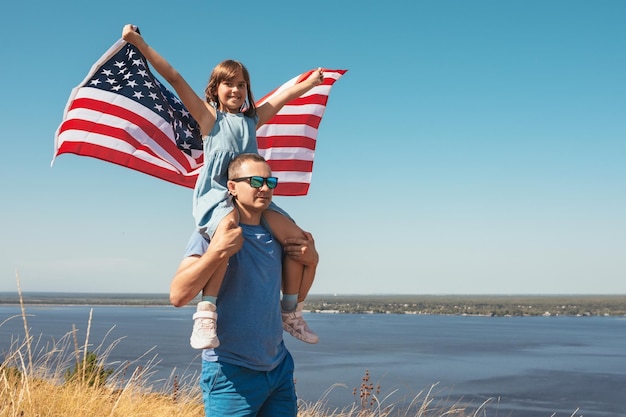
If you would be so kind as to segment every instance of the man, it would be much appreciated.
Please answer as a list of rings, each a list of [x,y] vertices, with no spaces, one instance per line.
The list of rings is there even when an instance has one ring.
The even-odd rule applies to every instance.
[[[222,233],[216,233],[210,244],[197,232],[192,235],[183,259],[171,283],[170,298],[173,305],[179,307],[188,303],[201,291],[207,275],[213,273],[225,259],[229,259],[229,266],[220,290],[217,311],[219,318],[219,347],[203,350],[201,382],[206,416],[261,417],[297,417],[297,402],[293,377],[294,362],[282,339],[283,329],[280,304],[282,249],[262,223],[262,215],[272,200],[273,191],[267,184],[272,181],[270,167],[261,156],[254,154],[241,154],[229,164],[228,188],[239,211],[240,225],[226,224]],[[307,239],[293,239],[285,248],[286,255],[302,263],[312,278],[318,262],[318,257],[312,237],[308,234]],[[304,298],[312,283],[312,279],[301,287],[300,293]]]

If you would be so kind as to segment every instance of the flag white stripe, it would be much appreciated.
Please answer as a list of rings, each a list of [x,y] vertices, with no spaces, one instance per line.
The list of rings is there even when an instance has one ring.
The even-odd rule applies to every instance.
[[[259,150],[259,154],[269,161],[274,160],[294,160],[313,161],[314,159],[315,152],[311,150],[304,148],[285,147],[285,148],[276,147],[272,147],[264,150]]]
[[[305,98],[314,95],[323,95],[328,96],[330,92],[332,86],[330,85],[318,85],[302,95],[300,98]]]
[[[316,137],[318,130],[310,126],[306,125],[305,126],[299,125],[270,124],[265,124],[257,130],[257,137],[284,136],[298,136],[307,137],[313,139]]]
[[[294,183],[311,183],[312,173],[310,172],[284,171],[273,171],[272,175],[277,177],[279,180],[279,184]]]
[[[325,110],[325,106],[318,104],[306,104],[304,105],[285,105],[278,114],[283,115],[287,114],[291,115],[311,115],[322,116]]]

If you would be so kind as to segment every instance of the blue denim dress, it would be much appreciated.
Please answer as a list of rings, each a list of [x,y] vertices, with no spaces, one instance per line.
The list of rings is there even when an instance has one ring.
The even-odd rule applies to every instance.
[[[256,127],[258,120],[258,116],[248,117],[241,113],[229,113],[216,110],[216,123],[211,132],[203,138],[204,156],[204,164],[199,174],[193,193],[193,215],[199,231],[208,237],[212,237],[221,220],[235,208],[227,188],[228,172],[228,164],[238,155],[244,153],[258,153],[258,148],[256,134]],[[279,212],[288,217],[289,215],[272,202],[269,209]]]

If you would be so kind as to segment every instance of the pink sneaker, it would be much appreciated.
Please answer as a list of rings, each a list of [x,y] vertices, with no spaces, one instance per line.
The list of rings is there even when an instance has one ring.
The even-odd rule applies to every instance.
[[[195,349],[201,349],[214,348],[218,347],[220,343],[217,334],[216,320],[217,320],[216,306],[212,303],[208,301],[202,301],[198,303],[196,314],[195,312],[193,316],[194,322],[192,334],[190,338],[191,347]]]
[[[283,329],[291,335],[301,341],[312,344],[318,343],[319,339],[318,335],[310,329],[302,316],[302,311],[303,303],[298,303],[296,310],[292,312],[282,312],[282,317]]]

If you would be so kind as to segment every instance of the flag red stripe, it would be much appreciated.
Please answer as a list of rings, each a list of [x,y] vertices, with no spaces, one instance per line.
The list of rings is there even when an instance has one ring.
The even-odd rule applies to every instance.
[[[304,148],[312,150],[315,150],[316,140],[309,137],[303,136],[278,136],[262,137],[258,136],[257,138],[258,146],[259,150],[272,148],[283,147],[295,147]]]
[[[288,103],[289,106],[294,106],[305,105],[309,104],[326,105],[328,100],[328,96],[319,94],[313,94],[308,96],[296,98]]]
[[[310,184],[306,183],[297,183],[293,182],[289,183],[283,183],[279,182],[279,185],[275,188],[274,195],[277,196],[302,196],[307,194],[309,189]]]
[[[267,161],[272,171],[282,171],[305,172],[312,172],[313,161],[299,160],[293,160],[295,159],[287,160],[273,160],[271,159]]]
[[[78,155],[91,157],[133,169],[162,179],[172,183],[190,188],[194,188],[197,175],[191,176],[182,176],[179,172],[168,170],[150,163],[124,152],[102,147],[88,142],[63,142],[56,154],[70,153]]]
[[[266,125],[307,125],[312,127],[316,129],[319,127],[321,121],[321,117],[309,114],[292,114],[282,115],[279,113],[272,118]]]

